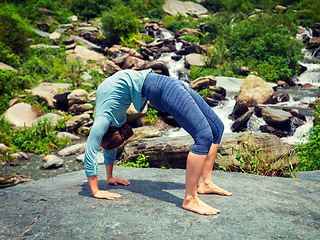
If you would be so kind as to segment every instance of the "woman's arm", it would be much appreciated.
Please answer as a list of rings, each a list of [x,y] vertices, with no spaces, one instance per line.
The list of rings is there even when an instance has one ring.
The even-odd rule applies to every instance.
[[[112,164],[106,165],[105,164],[106,168],[107,178],[109,184],[115,185],[119,184],[126,185],[130,185],[130,182],[128,180],[117,178],[113,178],[113,162]]]
[[[94,175],[95,176],[88,177],[88,181],[93,195],[95,198],[104,198],[109,200],[113,200],[121,197],[121,195],[113,193],[111,193],[107,191],[103,191],[98,189],[98,181],[96,176]]]

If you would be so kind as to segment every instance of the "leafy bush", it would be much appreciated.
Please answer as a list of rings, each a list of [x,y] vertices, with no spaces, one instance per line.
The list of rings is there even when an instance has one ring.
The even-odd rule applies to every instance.
[[[260,14],[255,17],[237,22],[232,25],[226,24],[222,19],[208,22],[209,28],[213,29],[217,32],[217,36],[213,39],[215,43],[215,50],[208,54],[209,59],[207,67],[215,69],[216,75],[237,76],[241,66],[248,66],[252,72],[258,72],[259,76],[268,81],[282,80],[286,80],[291,76],[298,73],[298,61],[302,58],[301,54],[302,44],[294,37],[298,28],[294,24],[292,19],[288,16],[275,14],[269,16],[264,14]],[[224,18],[223,14],[221,17]]]
[[[110,36],[110,38],[116,42],[119,42],[121,38],[126,38],[132,35],[137,33],[137,31],[139,20],[136,13],[131,10],[130,7],[128,7],[123,4],[120,4],[122,5],[112,7],[112,9],[103,13],[103,15],[101,21],[102,22],[104,31]]]
[[[11,53],[21,57],[25,55],[28,49],[29,44],[28,42],[28,38],[30,35],[30,31],[27,24],[26,20],[20,17],[15,6],[11,4],[0,5],[0,23],[1,21],[0,30],[1,34],[0,35],[0,44],[1,48],[0,53],[0,60],[6,63],[12,63],[17,64],[16,60],[13,61],[14,56],[11,56]]]
[[[139,154],[139,156],[137,158],[136,162],[129,162],[119,165],[121,166],[130,167],[143,168],[147,168],[149,167],[149,163],[147,159],[148,158],[150,157],[143,154]]]
[[[61,148],[66,145],[70,143],[70,138],[56,138],[56,132],[48,119],[44,118],[38,120],[37,124],[33,124],[32,127],[25,127],[21,130],[18,131],[13,134],[13,140],[14,144],[18,146],[22,151],[31,152],[38,154],[46,154],[50,151]]]
[[[304,136],[302,137],[306,137],[308,141],[307,143],[301,143],[301,144],[297,146],[296,151],[300,161],[296,169],[296,171],[309,171],[316,170],[320,169],[320,104],[316,104],[315,106],[314,113],[315,118],[314,123],[315,121],[315,126],[311,128],[309,132]]]
[[[179,13],[178,15],[174,16],[169,16],[165,18],[164,25],[165,28],[170,30],[174,32],[176,32],[182,29],[183,28],[195,28],[197,24],[192,21],[192,18],[188,18]]]
[[[158,110],[157,110],[153,108],[148,108],[148,110],[145,116],[145,121],[148,125],[149,124],[153,125],[157,123],[158,117]]]

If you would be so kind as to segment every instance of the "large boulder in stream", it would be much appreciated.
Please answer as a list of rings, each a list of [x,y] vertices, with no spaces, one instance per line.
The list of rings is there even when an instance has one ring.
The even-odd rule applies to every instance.
[[[269,102],[273,95],[274,91],[270,84],[265,81],[261,78],[253,75],[249,75],[242,84],[232,113],[232,117],[236,119],[243,115],[244,113],[248,111],[248,108],[253,107],[254,107],[258,104],[264,104]]]

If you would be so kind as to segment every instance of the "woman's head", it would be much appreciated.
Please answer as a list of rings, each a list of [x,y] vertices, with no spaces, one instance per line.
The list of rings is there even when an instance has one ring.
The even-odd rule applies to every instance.
[[[109,127],[108,131],[105,133],[100,144],[100,146],[106,150],[108,150],[113,149],[118,147],[125,141],[133,135],[133,133],[132,129],[128,125],[124,124],[119,128],[113,127]]]

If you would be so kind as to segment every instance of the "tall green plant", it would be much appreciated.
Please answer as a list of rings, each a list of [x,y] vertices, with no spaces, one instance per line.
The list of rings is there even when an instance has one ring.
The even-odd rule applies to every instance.
[[[315,124],[306,135],[302,136],[307,138],[307,142],[305,143],[301,143],[301,144],[297,146],[296,151],[300,161],[296,169],[296,171],[309,171],[316,170],[320,169],[320,104],[316,104],[315,107],[314,111],[315,121],[314,119]]]

